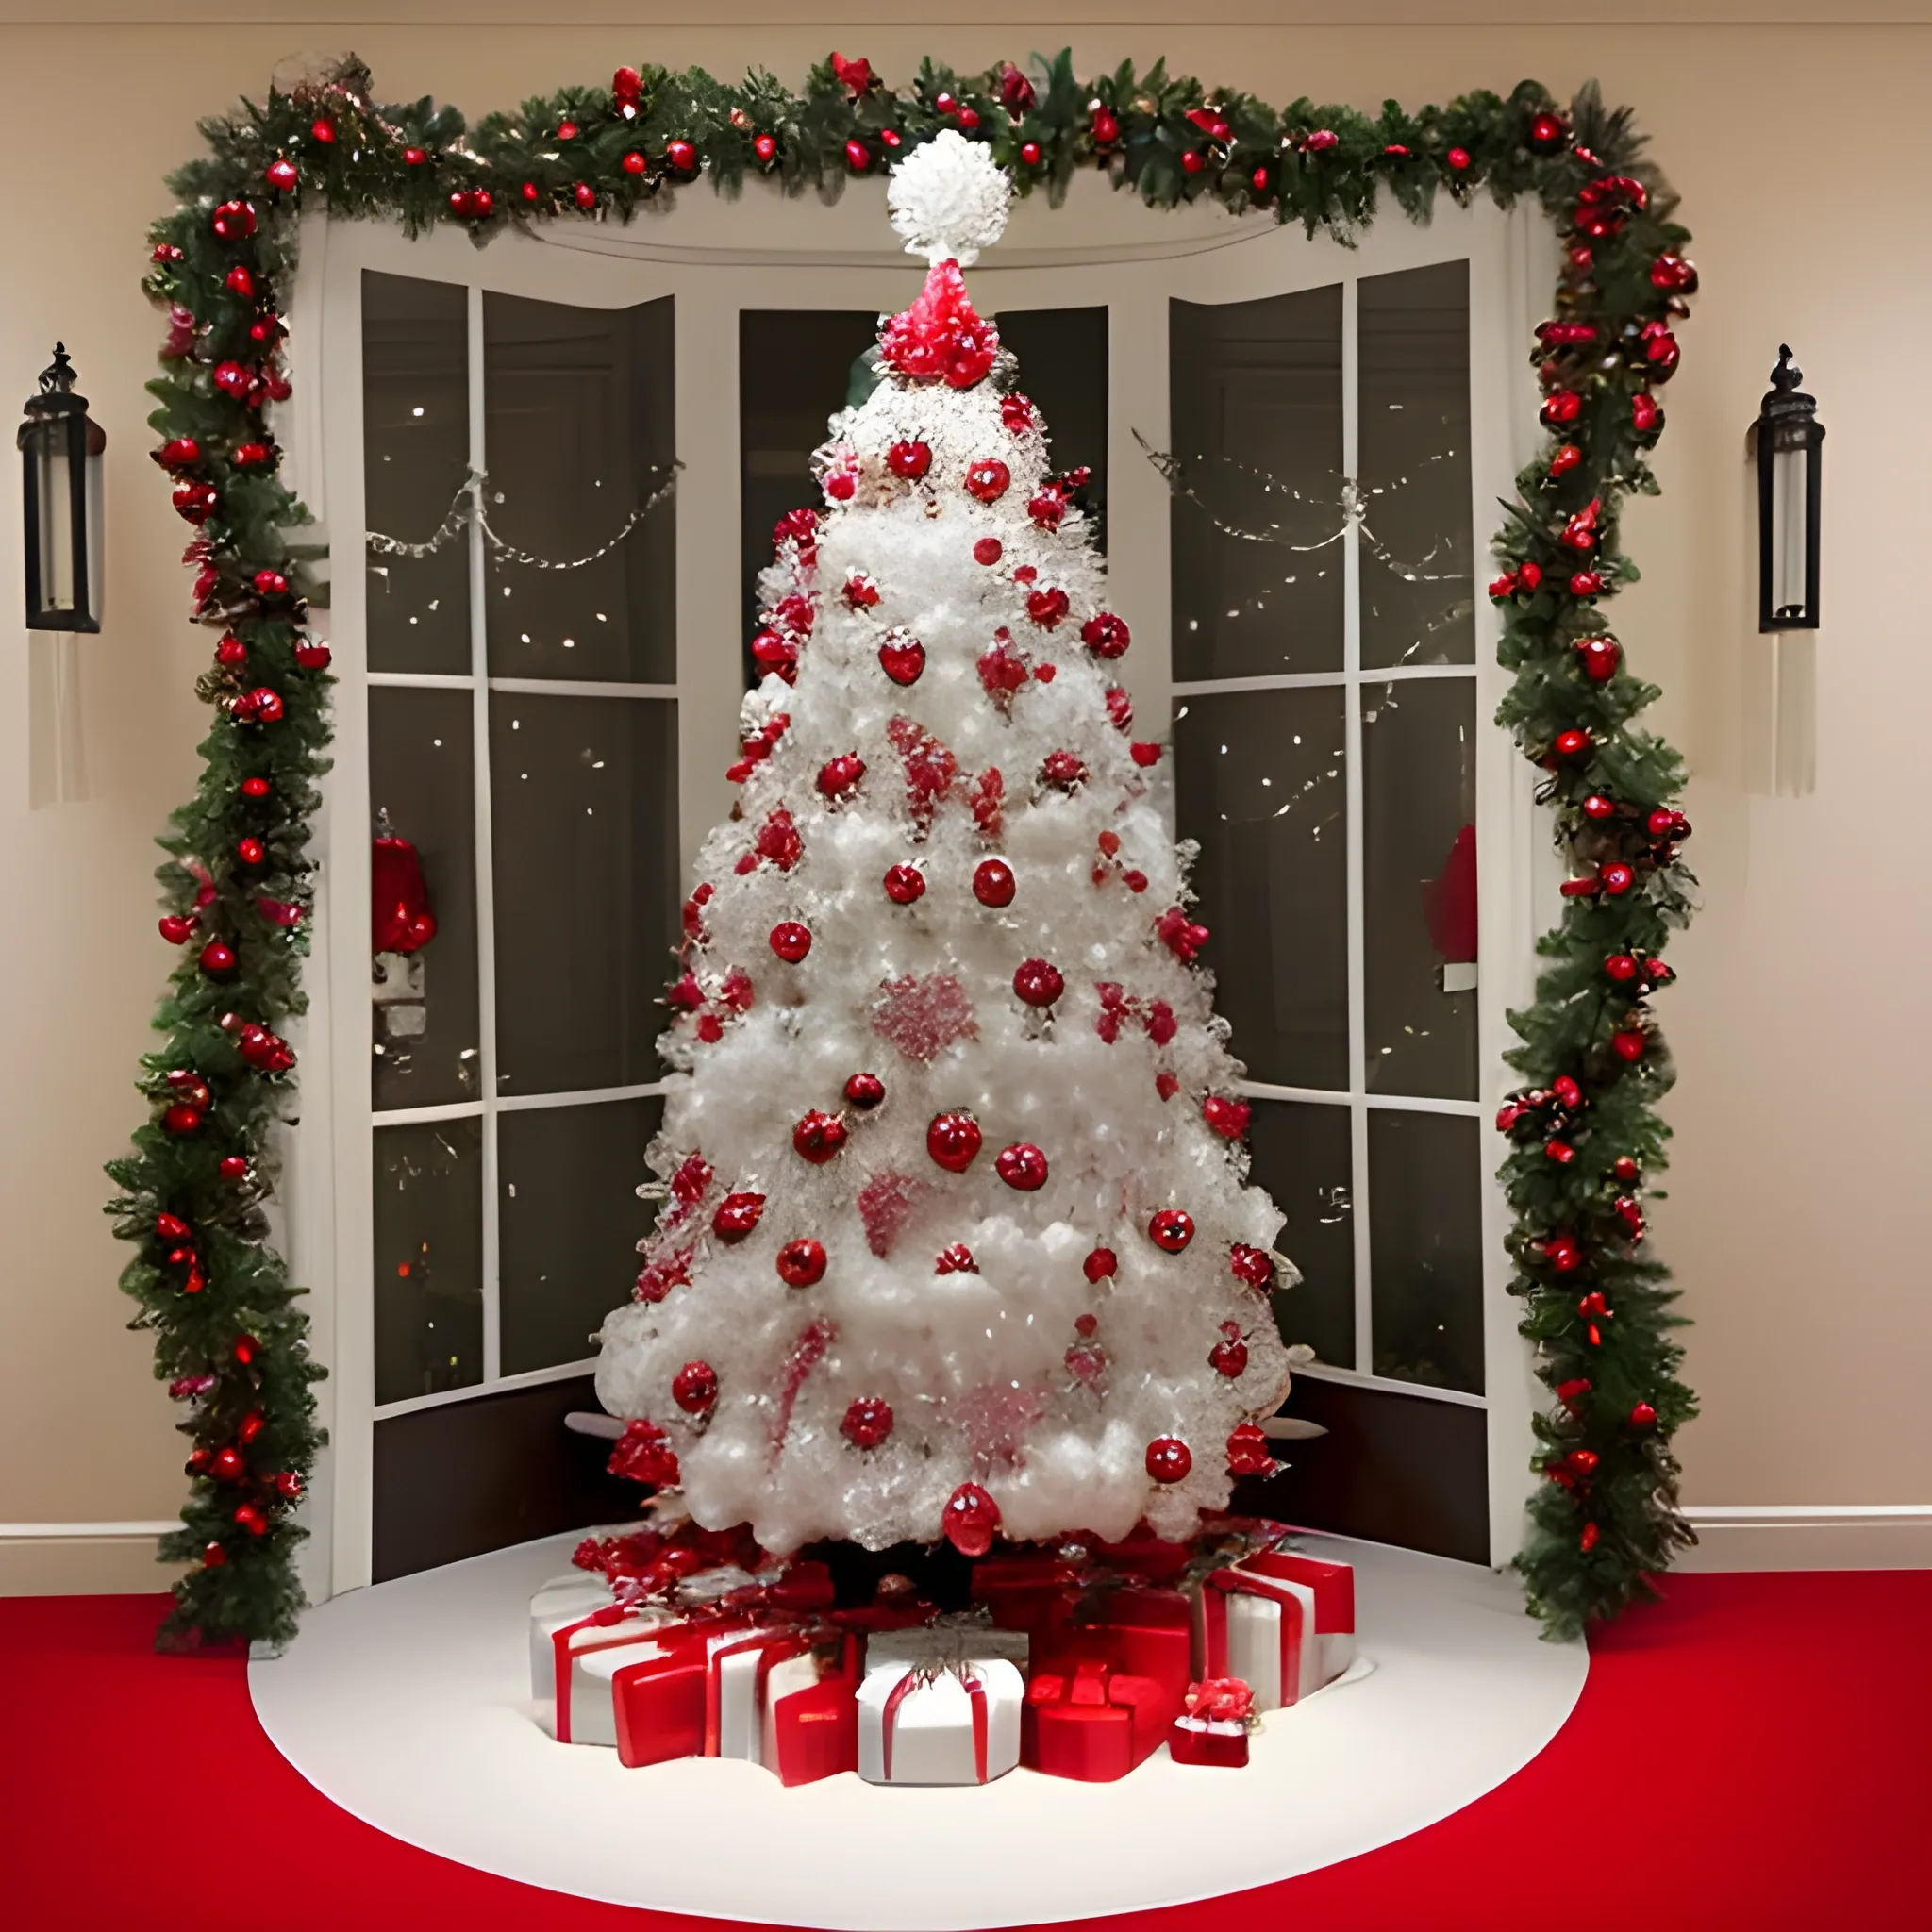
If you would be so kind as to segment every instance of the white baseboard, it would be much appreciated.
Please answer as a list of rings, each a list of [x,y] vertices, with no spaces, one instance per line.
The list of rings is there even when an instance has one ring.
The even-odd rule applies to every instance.
[[[167,1590],[177,1572],[157,1561],[157,1539],[179,1526],[178,1519],[47,1523],[0,1523],[0,1596],[149,1593]]]
[[[1699,1538],[1698,1545],[1677,1557],[1673,1569],[1694,1573],[1805,1570],[1932,1569],[1932,1504],[1875,1505],[1686,1505],[1683,1512]]]

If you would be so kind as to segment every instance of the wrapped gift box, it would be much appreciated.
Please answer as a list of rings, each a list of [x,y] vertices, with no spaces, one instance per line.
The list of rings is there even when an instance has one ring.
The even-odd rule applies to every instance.
[[[1184,1714],[1176,1719],[1169,1740],[1171,1758],[1176,1763],[1237,1768],[1246,1766],[1249,1761],[1248,1729],[1244,1722],[1230,1720],[1213,1720]]]
[[[788,1787],[858,1769],[858,1690],[862,1676],[863,1641],[847,1634],[829,1644],[821,1640],[782,1657],[769,1651],[761,1665],[762,1680],[758,1692],[761,1714],[760,1761]]]
[[[929,1630],[887,1634],[869,1643],[866,1672],[858,1692],[858,1774],[869,1782],[934,1785],[985,1783],[1012,1770],[1019,1761],[1024,1681],[1019,1667],[1006,1657],[986,1655],[993,1632],[974,1632],[974,1656],[947,1654],[958,1641],[957,1635]]]
[[[616,1672],[625,1665],[661,1657],[691,1641],[691,1627],[674,1613],[652,1607],[614,1615],[603,1610],[552,1633],[555,1657],[555,1735],[559,1742],[614,1747],[618,1741],[612,1688]],[[702,1740],[702,1703],[700,1699],[700,1737]]]
[[[1122,1778],[1155,1751],[1165,1737],[1172,1711],[1167,1691],[1152,1679],[1117,1671],[1101,1658],[1090,1657],[1077,1660],[1069,1672],[1042,1672],[1030,1679],[1023,1718],[1022,1762],[1046,1774],[1092,1783]]]
[[[974,1565],[972,1580],[973,1596],[987,1606],[996,1629],[1025,1632],[1041,1625],[1063,1620],[1077,1592],[1078,1573],[1071,1562],[1044,1551],[1013,1557],[983,1560]]]
[[[1188,1599],[1177,1591],[1127,1586],[1105,1591],[1076,1614],[1080,1621],[1040,1625],[1030,1635],[1029,1657],[1031,1674],[1067,1675],[1083,1660],[1098,1659],[1124,1675],[1152,1681],[1161,1691],[1166,1707],[1158,1727],[1163,1733],[1178,1712],[1193,1674],[1193,1610]]]
[[[602,1575],[578,1570],[546,1581],[531,1598],[529,1645],[531,1697],[547,1727],[553,1728],[556,1674],[553,1636],[559,1627],[575,1623],[615,1601],[609,1585]]]
[[[1259,1552],[1232,1567],[1210,1574],[1201,1593],[1198,1633],[1199,1669],[1203,1678],[1243,1678],[1253,1689],[1256,1709],[1264,1711],[1291,1705],[1342,1674],[1355,1659],[1353,1566],[1278,1549]]]

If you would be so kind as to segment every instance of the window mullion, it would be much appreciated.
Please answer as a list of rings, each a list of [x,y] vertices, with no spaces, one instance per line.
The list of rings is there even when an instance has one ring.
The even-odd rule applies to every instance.
[[[1352,1223],[1354,1244],[1355,1367],[1367,1374],[1373,1365],[1373,1297],[1370,1216],[1366,1043],[1363,784],[1360,702],[1361,685],[1360,560],[1357,522],[1351,514],[1345,521],[1342,542],[1344,576],[1344,774],[1346,804],[1347,947]],[[1359,458],[1358,281],[1352,275],[1343,281],[1341,330],[1342,466],[1345,478],[1357,477]]]
[[[478,1075],[482,1111],[482,1178],[481,1182],[483,1343],[482,1386],[493,1385],[501,1375],[500,1299],[500,1186],[498,1174],[495,947],[488,631],[488,554],[480,516],[473,514],[468,525],[473,730],[477,977],[479,1016]],[[470,467],[477,476],[487,472],[484,291],[474,283],[468,290],[468,436]]]

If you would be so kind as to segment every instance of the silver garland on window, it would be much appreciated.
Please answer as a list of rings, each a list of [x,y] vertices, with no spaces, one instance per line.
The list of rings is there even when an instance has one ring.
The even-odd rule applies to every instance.
[[[453,498],[445,517],[429,539],[415,543],[374,531],[366,532],[367,550],[374,556],[418,559],[428,558],[461,536],[473,521],[500,561],[543,571],[575,571],[595,563],[620,546],[654,510],[674,493],[681,462],[667,465],[653,465],[644,473],[648,476],[662,475],[665,479],[632,511],[616,534],[586,557],[561,561],[541,558],[506,541],[493,529],[489,521],[486,471],[472,469]],[[500,505],[505,499],[499,491],[492,499]]]

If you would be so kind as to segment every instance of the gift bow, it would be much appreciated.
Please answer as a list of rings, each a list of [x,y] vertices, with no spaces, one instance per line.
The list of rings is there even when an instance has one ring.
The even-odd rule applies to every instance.
[[[929,1687],[948,1673],[958,1677],[971,1702],[976,1781],[985,1784],[988,1774],[988,1707],[985,1687],[974,1667],[969,1662],[949,1664],[918,1665],[908,1669],[889,1692],[881,1714],[881,1760],[884,1782],[891,1783],[895,1726],[900,1707],[914,1690]]]
[[[1253,1690],[1244,1680],[1238,1678],[1205,1679],[1191,1686],[1184,1698],[1184,1709],[1188,1714],[1209,1722],[1222,1721],[1246,1722],[1253,1713]]]

